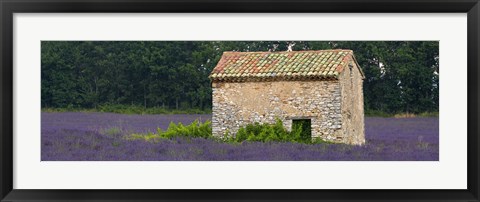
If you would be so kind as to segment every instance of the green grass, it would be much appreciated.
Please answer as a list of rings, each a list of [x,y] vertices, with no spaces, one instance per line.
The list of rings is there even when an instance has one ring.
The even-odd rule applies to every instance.
[[[96,108],[89,109],[79,108],[42,108],[42,112],[104,112],[124,114],[212,114],[211,109],[207,109],[203,110],[199,109],[170,109],[161,107],[157,107],[145,108],[141,106],[131,105],[103,105]]]
[[[115,136],[120,134],[124,131],[121,128],[117,127],[113,127],[109,128],[100,130],[100,133],[110,136]]]
[[[439,112],[424,112],[417,115],[420,117],[439,117]]]
[[[210,108],[202,110],[203,109],[170,109],[162,107],[154,107],[144,108],[143,106],[133,105],[102,105],[95,108],[88,109],[82,108],[42,108],[42,112],[104,112],[124,114],[210,114],[213,112]],[[365,110],[365,117],[438,117],[440,112],[425,112],[413,114],[411,113],[394,113],[394,114],[376,110]]]
[[[412,113],[401,112],[397,113],[387,113],[382,111],[374,110],[366,110],[365,112],[365,116],[368,117],[386,117],[384,118],[393,117],[400,118],[419,117],[439,117],[439,112],[432,112]]]

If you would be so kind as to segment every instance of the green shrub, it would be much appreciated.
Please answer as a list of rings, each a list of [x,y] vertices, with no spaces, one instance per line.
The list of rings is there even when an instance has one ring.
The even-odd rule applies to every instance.
[[[212,138],[211,123],[209,120],[204,123],[202,123],[196,120],[190,124],[186,126],[181,123],[176,124],[172,122],[170,124],[166,131],[162,131],[159,127],[156,133],[138,134],[133,134],[127,137],[127,139],[142,139],[148,141],[154,140],[155,141],[161,139],[170,139],[176,137],[202,138]]]
[[[138,134],[132,134],[126,137],[128,139],[139,139],[156,142],[162,139],[169,139],[177,137],[214,139],[220,142],[235,143],[241,143],[246,141],[269,142],[292,142],[309,144],[316,143],[328,143],[318,138],[312,140],[310,133],[310,128],[306,132],[303,123],[297,124],[293,126],[292,131],[288,131],[285,129],[281,120],[277,119],[274,124],[262,124],[258,123],[248,124],[246,126],[239,128],[238,132],[234,135],[230,135],[229,130],[221,137],[215,137],[212,135],[211,122],[209,121],[202,123],[196,120],[189,125],[184,125],[181,123],[176,124],[172,122],[167,129],[168,130],[162,131],[159,127],[156,133]]]
[[[231,142],[256,141],[265,142],[287,142],[308,143],[312,143],[312,140],[310,130],[308,127],[304,127],[303,123],[292,126],[292,130],[289,132],[284,128],[283,123],[280,119],[276,119],[276,122],[273,124],[259,124],[261,123],[248,124],[245,126],[240,128],[234,137],[229,139],[228,141]],[[306,128],[308,130],[303,130]]]
[[[176,124],[172,122],[170,124],[167,130],[163,132],[159,129],[158,132],[159,136],[163,138],[182,137],[206,138],[210,138],[212,135],[211,127],[211,123],[212,122],[208,121],[202,124],[197,120],[195,120],[192,124],[185,126],[181,123]]]

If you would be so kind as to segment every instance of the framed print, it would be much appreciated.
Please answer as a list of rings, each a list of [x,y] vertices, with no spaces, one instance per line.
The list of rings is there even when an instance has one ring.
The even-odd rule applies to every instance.
[[[314,1],[291,2],[287,1],[230,2],[214,1],[101,1],[83,2],[45,1],[2,1],[1,112],[1,201],[106,200],[144,201],[149,200],[170,201],[219,200],[223,201],[308,200],[337,200],[344,201],[367,200],[407,201],[426,200],[478,201],[478,24],[478,1],[461,1],[396,2],[344,1],[336,2]]]

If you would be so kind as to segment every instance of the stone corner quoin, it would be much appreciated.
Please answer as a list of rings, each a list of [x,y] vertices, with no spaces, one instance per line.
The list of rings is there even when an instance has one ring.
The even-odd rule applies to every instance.
[[[222,136],[227,133],[233,135],[242,127],[250,123],[275,123],[277,118],[283,121],[285,128],[291,130],[293,121],[299,119],[309,119],[311,123],[311,132],[312,138],[319,138],[332,142],[359,145],[365,144],[363,97],[363,83],[364,75],[351,50],[322,50],[316,51],[262,52],[225,52],[219,62],[210,75],[212,82],[212,131],[214,136]]]

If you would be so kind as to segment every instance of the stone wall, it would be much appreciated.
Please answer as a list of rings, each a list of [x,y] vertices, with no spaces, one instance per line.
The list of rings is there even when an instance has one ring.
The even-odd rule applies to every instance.
[[[350,63],[343,71],[339,78],[342,97],[342,134],[340,138],[344,140],[342,142],[349,144],[363,145],[365,143],[364,124],[364,116],[363,89],[363,81],[362,76],[355,63],[352,59]]]
[[[289,81],[243,82],[234,83],[222,82],[214,82],[212,85],[213,107],[212,126],[213,134],[217,136],[222,136],[228,131],[229,134],[235,134],[240,127],[250,123],[258,122],[265,123],[274,123],[276,118],[280,118],[287,129],[291,130],[292,119],[311,119],[312,137],[321,137],[322,139],[337,142],[343,142],[346,140],[342,137],[346,134],[342,131],[343,123],[341,105],[341,88],[339,80],[324,80],[322,81]]]

